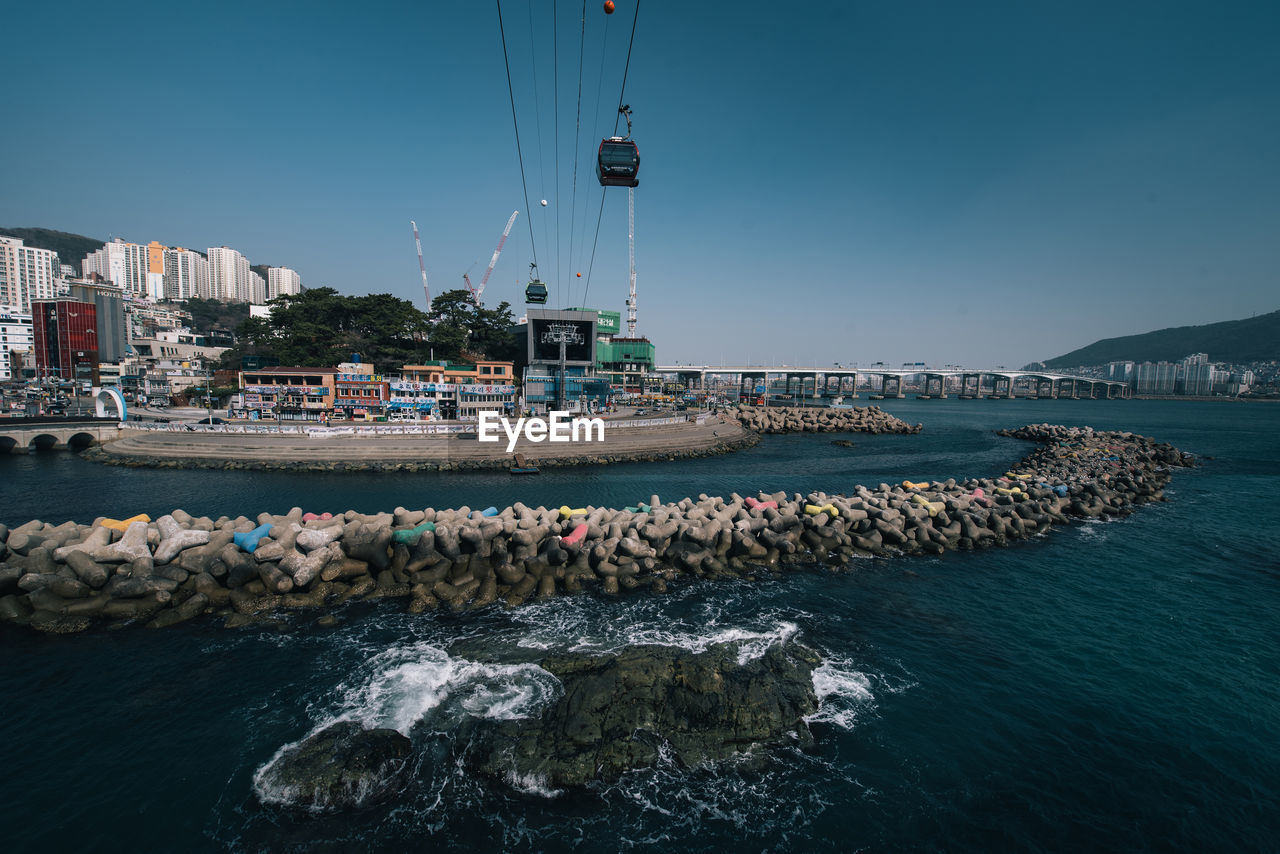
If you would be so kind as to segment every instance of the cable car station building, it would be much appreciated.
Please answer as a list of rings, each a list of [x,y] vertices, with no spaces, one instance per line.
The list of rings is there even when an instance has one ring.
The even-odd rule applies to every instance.
[[[527,366],[524,370],[524,406],[539,415],[554,410],[577,412],[601,411],[608,404],[610,392],[608,379],[596,374],[599,312],[592,310],[560,310],[528,309],[526,323],[523,328],[526,339]]]

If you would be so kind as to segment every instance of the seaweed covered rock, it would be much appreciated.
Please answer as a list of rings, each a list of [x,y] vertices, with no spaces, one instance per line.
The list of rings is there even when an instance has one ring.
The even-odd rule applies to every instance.
[[[499,780],[537,780],[555,788],[580,786],[597,779],[611,781],[630,769],[653,766],[664,753],[685,767],[746,754],[760,757],[764,748],[813,743],[804,717],[818,708],[811,673],[820,660],[814,651],[794,641],[771,646],[762,656],[741,661],[739,644],[717,644],[700,653],[664,646],[639,646],[605,656],[566,655],[547,658],[539,663],[563,682],[564,693],[536,719],[482,721],[466,760],[475,770]]]
[[[364,807],[388,793],[404,772],[411,749],[410,739],[393,729],[367,729],[355,721],[340,721],[283,750],[258,772],[255,778],[255,788],[260,799],[267,803],[302,808],[318,812],[331,812]]]

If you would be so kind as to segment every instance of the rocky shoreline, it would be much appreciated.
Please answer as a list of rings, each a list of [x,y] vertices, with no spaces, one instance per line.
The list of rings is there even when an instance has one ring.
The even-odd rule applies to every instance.
[[[669,762],[688,768],[731,759],[737,768],[760,766],[777,748],[808,748],[815,742],[805,718],[819,709],[813,681],[819,654],[792,639],[773,643],[757,657],[745,652],[741,643],[717,643],[700,652],[656,645],[633,646],[605,655],[564,654],[544,656],[535,663],[557,684],[555,694],[542,707],[517,716],[492,718],[468,715],[452,726],[448,760],[498,784],[533,783],[542,792],[581,788],[597,781],[613,783],[628,771]],[[262,803],[319,813],[359,809],[394,796],[414,768],[415,731],[368,727],[348,718],[323,725],[296,743],[285,746],[254,775],[254,789]]]
[[[741,406],[729,410],[726,417],[757,433],[766,434],[808,432],[849,432],[913,434],[921,432],[923,424],[912,425],[885,412],[876,406],[850,408],[846,409]]]
[[[176,510],[158,519],[97,520],[91,525],[30,521],[11,530],[0,524],[0,619],[52,633],[80,632],[93,625],[165,627],[210,614],[232,627],[269,621],[282,612],[316,610],[332,623],[330,610],[354,599],[401,599],[414,614],[443,606],[458,611],[597,589],[609,595],[637,587],[659,594],[680,577],[749,579],[795,565],[843,566],[860,557],[984,548],[1026,538],[1073,519],[1119,516],[1146,502],[1161,500],[1173,467],[1193,464],[1180,450],[1136,434],[1041,424],[1000,433],[1043,444],[1001,477],[861,487],[847,495],[797,494],[687,498],[664,505],[657,496],[630,508],[507,507],[407,510],[375,514],[318,515],[295,508],[284,515],[210,519]]]

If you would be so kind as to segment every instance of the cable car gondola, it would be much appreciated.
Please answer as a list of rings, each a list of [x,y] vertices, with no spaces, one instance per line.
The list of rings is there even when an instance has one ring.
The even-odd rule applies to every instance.
[[[547,303],[548,290],[545,285],[537,276],[536,264],[530,263],[530,280],[526,288],[525,296],[526,303],[541,305]]]
[[[603,139],[598,150],[597,167],[597,175],[601,186],[615,186],[634,187],[638,186],[638,171],[640,160],[637,144],[631,138],[631,111],[629,105],[623,105],[619,110],[627,119],[627,137],[616,136]]]
[[[602,140],[598,151],[597,174],[601,186],[613,186],[634,187],[638,186],[637,174],[640,160],[636,142],[620,137],[612,137]]]

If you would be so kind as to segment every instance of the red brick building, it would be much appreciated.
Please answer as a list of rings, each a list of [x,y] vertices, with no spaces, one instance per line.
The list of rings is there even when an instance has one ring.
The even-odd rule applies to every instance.
[[[36,373],[39,378],[54,377],[66,381],[90,381],[97,386],[99,357],[96,327],[96,306],[91,303],[64,299],[60,300],[32,300],[33,342],[36,358]]]

